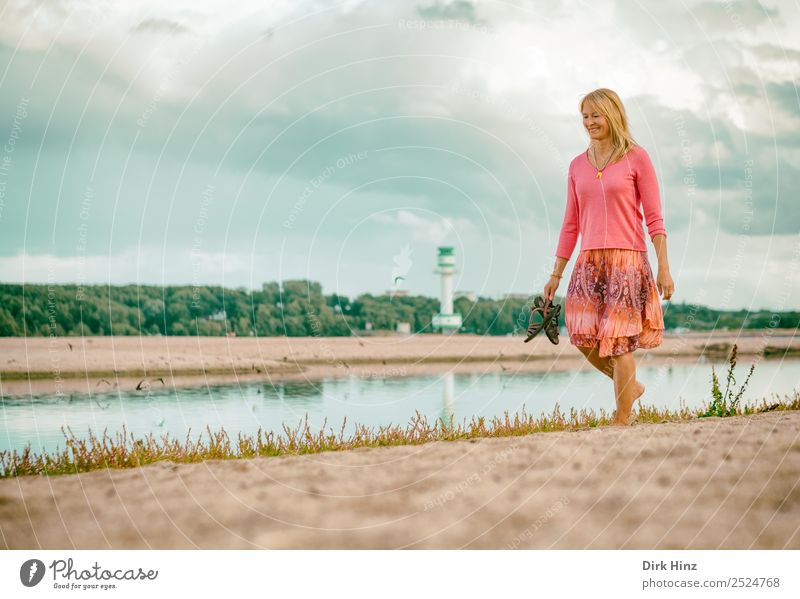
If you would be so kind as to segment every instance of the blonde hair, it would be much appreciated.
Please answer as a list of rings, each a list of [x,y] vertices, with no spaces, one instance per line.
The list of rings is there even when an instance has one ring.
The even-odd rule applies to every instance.
[[[608,163],[613,163],[625,156],[634,146],[638,145],[633,138],[628,128],[628,121],[623,103],[614,91],[606,88],[600,88],[590,92],[581,98],[579,109],[582,114],[584,106],[587,102],[596,108],[598,112],[602,114],[609,126],[612,145],[614,149]]]

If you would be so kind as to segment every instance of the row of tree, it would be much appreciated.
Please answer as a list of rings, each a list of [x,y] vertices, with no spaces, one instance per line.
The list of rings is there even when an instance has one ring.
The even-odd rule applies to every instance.
[[[422,296],[396,296],[363,294],[353,299],[335,294],[323,295],[320,283],[304,280],[265,283],[260,291],[214,287],[124,285],[120,286],[35,285],[0,284],[0,336],[173,335],[236,336],[347,336],[361,330],[395,330],[398,322],[409,322],[413,333],[430,333],[432,317],[439,309],[439,300]],[[797,328],[800,324],[800,312],[738,311],[720,311],[701,306],[666,302],[663,306],[665,325],[669,330],[684,326],[693,330],[732,329]],[[479,297],[476,302],[461,296],[454,303],[454,309],[464,317],[461,332],[493,335],[522,334],[527,327],[532,297],[498,299]]]

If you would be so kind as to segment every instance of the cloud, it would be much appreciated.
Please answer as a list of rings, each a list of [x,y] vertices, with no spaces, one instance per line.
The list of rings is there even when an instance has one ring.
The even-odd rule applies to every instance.
[[[473,229],[471,222],[462,218],[455,218],[444,216],[437,218],[425,218],[407,210],[399,210],[393,214],[378,213],[372,216],[372,220],[378,223],[410,229],[413,241],[424,241],[436,244],[442,243],[451,236],[454,231],[464,232]]]
[[[72,256],[58,256],[51,254],[30,254],[22,253],[16,256],[0,257],[0,280],[11,282],[38,282],[56,284],[66,283],[79,284],[95,284],[99,282],[116,285],[131,284],[196,285],[219,285],[234,286],[233,282],[248,281],[247,286],[259,287],[261,282],[248,280],[254,264],[263,263],[264,257],[232,252],[185,251],[167,256],[153,248],[143,248],[139,250],[130,250],[117,254],[92,254]]]
[[[779,10],[769,8],[756,0],[735,0],[722,3],[718,2],[701,2],[691,9],[692,14],[701,24],[706,31],[717,33],[722,32],[726,33],[744,30],[756,30],[761,24],[768,23],[779,16]]]
[[[185,253],[194,243],[193,230],[205,185],[215,184],[214,202],[202,242],[203,252],[248,257],[256,249],[290,247],[299,255],[291,268],[302,268],[309,239],[324,239],[326,254],[337,255],[336,242],[351,234],[368,248],[391,230],[421,244],[463,235],[477,245],[491,241],[510,253],[535,242],[538,256],[547,251],[560,224],[566,193],[566,166],[588,143],[576,108],[582,94],[599,86],[615,88],[625,100],[635,138],[649,151],[659,175],[667,227],[672,235],[701,222],[716,234],[773,237],[778,248],[800,227],[800,202],[793,201],[800,181],[800,113],[795,81],[800,44],[791,33],[800,25],[800,10],[783,1],[764,8],[755,2],[670,4],[494,3],[427,1],[329,3],[322,1],[223,4],[186,0],[167,4],[148,0],[136,3],[8,2],[0,20],[0,59],[7,67],[0,84],[0,135],[11,130],[16,106],[24,95],[31,101],[6,177],[0,223],[0,256],[55,255],[65,259],[76,255],[82,202],[89,187],[94,193],[84,256],[123,256],[132,251]],[[334,172],[301,203],[307,185],[333,164]],[[745,196],[745,161],[753,160],[753,201]],[[336,169],[338,159],[365,151],[367,157]],[[150,278],[159,277],[158,261],[149,260]],[[752,207],[751,227],[742,231],[743,216]],[[472,256],[470,265],[496,269]],[[314,265],[330,270],[323,254]],[[453,26],[416,27],[419,21]],[[355,250],[347,260],[367,260]],[[295,211],[292,227],[281,225]],[[400,248],[406,238],[391,239]]]
[[[423,6],[419,6],[417,10],[420,16],[426,19],[452,19],[465,21],[474,24],[478,24],[483,22],[476,17],[476,3],[465,0],[454,0],[446,1],[439,0],[436,2]]]
[[[147,18],[136,25],[131,31],[141,33],[167,33],[176,34],[185,33],[190,31],[187,27],[175,21],[162,18]]]

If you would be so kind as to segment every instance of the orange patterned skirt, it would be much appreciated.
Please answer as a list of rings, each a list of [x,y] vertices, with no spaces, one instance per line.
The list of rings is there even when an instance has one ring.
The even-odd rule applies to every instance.
[[[599,347],[599,357],[619,355],[641,348],[653,348],[661,345],[664,327],[663,314],[658,293],[646,251],[612,248],[584,250],[579,253],[568,285],[564,311],[565,323],[572,345],[586,347]]]

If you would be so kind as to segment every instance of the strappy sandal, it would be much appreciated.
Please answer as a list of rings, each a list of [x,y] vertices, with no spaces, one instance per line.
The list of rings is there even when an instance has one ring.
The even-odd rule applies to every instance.
[[[561,305],[557,304],[552,304],[549,299],[546,302],[542,296],[537,296],[534,300],[529,319],[529,326],[527,330],[527,338],[523,341],[526,343],[535,337],[538,333],[544,329],[547,336],[551,343],[555,344],[559,344],[558,319],[561,309]]]

